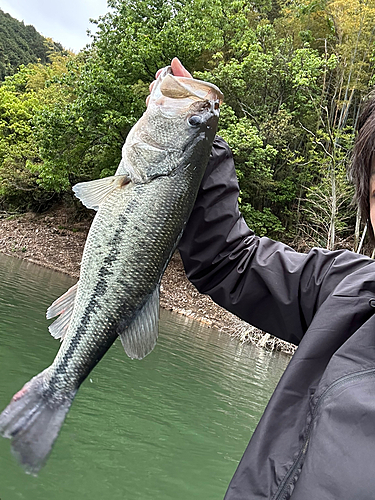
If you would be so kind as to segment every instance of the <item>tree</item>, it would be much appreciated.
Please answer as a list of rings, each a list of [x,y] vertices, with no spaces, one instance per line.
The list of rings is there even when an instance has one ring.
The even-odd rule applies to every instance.
[[[248,223],[260,233],[293,241],[309,234],[309,243],[316,241],[313,230],[305,231],[321,221],[319,244],[331,247],[346,238],[355,219],[349,206],[350,192],[343,173],[348,160],[361,99],[373,82],[374,62],[373,17],[375,0],[353,0],[344,8],[341,0],[302,0],[297,3],[282,3],[275,0],[150,0],[110,0],[111,11],[96,21],[98,29],[93,36],[92,46],[66,62],[57,58],[49,65],[29,67],[26,79],[24,70],[13,80],[14,90],[6,83],[3,91],[11,92],[6,99],[22,107],[29,103],[29,116],[17,121],[27,125],[35,152],[21,162],[15,153],[9,154],[11,137],[25,150],[25,137],[12,135],[5,119],[3,141],[10,172],[18,164],[24,165],[27,179],[46,194],[69,191],[73,183],[113,174],[120,160],[121,148],[130,129],[143,113],[149,84],[158,68],[167,65],[176,54],[194,75],[217,84],[225,94],[218,131],[229,143],[233,151],[241,190],[240,207]],[[313,214],[311,208],[319,201],[321,212]],[[6,162],[4,154],[0,174],[4,176]],[[346,201],[341,205],[343,218],[337,213],[341,198]]]
[[[46,205],[58,189],[52,189],[40,174],[44,166],[40,151],[38,130],[36,126],[36,115],[48,106],[58,106],[65,102],[66,96],[59,84],[53,83],[52,79],[66,71],[66,62],[68,58],[61,56],[56,56],[53,63],[47,66],[39,63],[21,67],[18,73],[6,79],[0,89],[0,199],[3,207],[15,207],[19,209],[32,208],[37,209]]]
[[[51,39],[46,39],[36,31],[34,27],[29,25],[25,26],[24,23],[17,20],[4,12],[0,8],[0,81],[6,77],[15,73],[21,65],[26,65],[30,63],[38,63],[36,62],[46,63],[51,61],[50,55],[54,53],[66,53],[61,45],[52,41]]]

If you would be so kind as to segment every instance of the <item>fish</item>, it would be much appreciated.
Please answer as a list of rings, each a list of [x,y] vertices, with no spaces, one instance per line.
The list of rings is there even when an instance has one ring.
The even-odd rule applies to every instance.
[[[86,207],[97,210],[85,243],[78,282],[52,304],[47,311],[47,319],[58,317],[49,327],[52,336],[61,340],[61,345],[52,364],[25,384],[0,415],[0,435],[11,440],[11,450],[27,473],[36,475],[45,464],[77,392],[81,384],[119,336],[126,354],[133,359],[142,359],[154,349],[158,335],[160,282],[165,269],[176,248],[192,209],[206,168],[217,127],[222,94],[215,85],[191,78],[174,76],[169,65],[162,70],[152,89],[147,110],[130,131],[122,149],[122,157],[114,176],[76,184],[72,190]]]

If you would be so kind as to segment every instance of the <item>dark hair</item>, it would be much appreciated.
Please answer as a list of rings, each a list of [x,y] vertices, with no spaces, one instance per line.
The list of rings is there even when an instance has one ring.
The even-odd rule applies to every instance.
[[[373,242],[374,240],[374,229],[371,225],[370,218],[369,188],[372,166],[375,156],[375,92],[368,96],[363,105],[357,125],[357,134],[352,154],[352,158],[348,173],[355,186],[355,200],[359,207],[361,214],[363,220],[367,221],[369,234]]]

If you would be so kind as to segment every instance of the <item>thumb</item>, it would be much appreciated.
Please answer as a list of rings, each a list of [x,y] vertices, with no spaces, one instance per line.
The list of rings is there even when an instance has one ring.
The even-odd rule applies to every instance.
[[[174,76],[179,76],[183,77],[192,78],[192,76],[184,67],[180,61],[176,56],[171,62],[171,68]]]

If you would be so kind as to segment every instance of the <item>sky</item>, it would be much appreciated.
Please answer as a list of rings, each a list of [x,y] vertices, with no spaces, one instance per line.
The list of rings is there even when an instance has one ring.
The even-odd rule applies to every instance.
[[[24,21],[25,25],[32,24],[40,34],[62,44],[64,48],[72,50],[77,53],[91,40],[86,33],[87,28],[95,32],[95,26],[89,20],[90,18],[97,19],[100,15],[104,15],[108,10],[107,5],[107,0],[0,0],[0,9],[9,14],[20,21]]]

